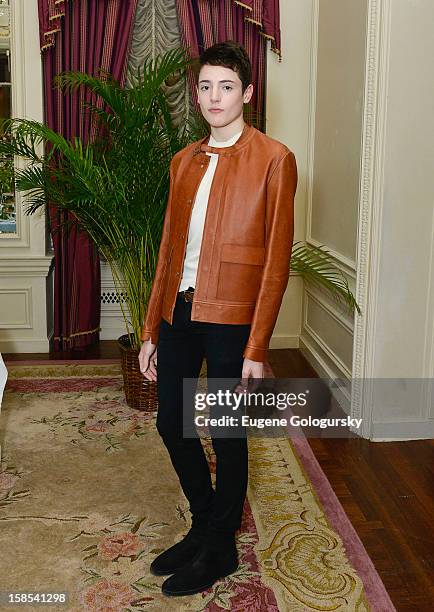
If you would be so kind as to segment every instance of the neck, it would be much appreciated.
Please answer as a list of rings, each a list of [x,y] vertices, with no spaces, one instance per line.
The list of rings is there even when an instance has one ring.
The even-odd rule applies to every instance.
[[[244,123],[243,115],[224,127],[217,127],[211,126],[211,134],[214,139],[218,142],[226,141],[233,137],[244,129],[245,121]]]

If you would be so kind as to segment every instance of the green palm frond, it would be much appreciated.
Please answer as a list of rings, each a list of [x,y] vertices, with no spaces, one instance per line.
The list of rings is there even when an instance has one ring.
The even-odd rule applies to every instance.
[[[51,153],[57,150],[64,151],[69,148],[70,144],[60,135],[45,125],[32,120],[18,119],[8,119],[0,119],[0,128],[4,137],[0,142],[0,156],[7,155],[16,155],[30,160],[35,163],[41,162],[41,148],[43,144],[49,143],[51,147]]]
[[[76,71],[78,72],[65,72],[61,73],[54,78],[55,86],[61,89],[66,93],[71,92],[81,87],[84,87],[98,96],[107,104],[114,113],[121,113],[125,107],[125,91],[120,87],[119,83],[112,78],[106,76],[98,78],[85,73]]]
[[[97,127],[97,135],[94,141],[86,144],[79,138],[66,139],[44,125],[34,121],[15,119],[3,123],[4,138],[0,145],[0,156],[20,156],[28,162],[24,168],[18,168],[15,175],[16,189],[24,193],[25,214],[33,214],[49,200],[61,211],[68,211],[71,215],[59,215],[59,231],[67,231],[74,225],[88,233],[112,269],[116,290],[122,290],[126,303],[120,302],[127,330],[132,336],[134,346],[141,346],[140,334],[155,271],[169,187],[169,163],[174,154],[195,139],[194,130],[187,126],[175,127],[163,89],[165,81],[175,73],[183,75],[189,61],[183,49],[169,51],[162,56],[145,62],[138,72],[134,87],[124,88],[105,72],[96,77],[79,72],[62,73],[56,80],[57,86],[67,93],[81,87],[85,90],[83,112],[90,112]]]
[[[293,244],[291,259],[291,270],[300,274],[304,280],[328,291],[332,297],[344,302],[352,313],[355,308],[360,315],[361,311],[349,286],[346,278],[340,269],[336,267],[327,251],[325,251],[325,244],[318,247],[308,246],[298,241]]]

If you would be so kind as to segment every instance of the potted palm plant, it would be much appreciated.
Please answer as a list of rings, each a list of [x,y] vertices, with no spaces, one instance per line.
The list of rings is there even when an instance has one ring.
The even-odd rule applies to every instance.
[[[104,104],[85,104],[97,122],[97,137],[86,145],[78,138],[68,140],[42,123],[23,119],[8,119],[1,121],[4,136],[0,143],[0,157],[20,156],[28,162],[25,167],[15,170],[15,187],[24,193],[25,213],[32,214],[49,202],[72,213],[76,224],[88,233],[111,269],[127,333],[118,339],[121,352],[124,386],[127,402],[131,407],[154,410],[157,402],[155,383],[144,378],[139,369],[138,356],[141,344],[141,330],[154,277],[169,187],[169,162],[177,151],[206,134],[207,127],[201,116],[193,114],[189,121],[177,127],[172,119],[164,88],[165,82],[175,76],[183,77],[191,60],[182,48],[171,50],[153,60],[148,60],[133,78],[133,87],[122,87],[108,73],[97,77],[80,72],[63,73],[56,78],[58,86],[65,90],[86,87]],[[346,300],[349,306],[357,306],[343,275],[335,268],[325,253],[300,246],[294,249],[291,266],[307,279],[325,286],[335,295]]]
[[[15,176],[16,189],[25,193],[26,214],[33,214],[48,201],[74,214],[74,222],[88,233],[111,269],[127,333],[118,340],[121,350],[126,397],[129,405],[142,408],[155,402],[155,386],[140,373],[137,356],[141,345],[140,335],[156,265],[169,186],[169,163],[175,153],[203,134],[203,124],[192,115],[191,121],[175,126],[163,88],[167,79],[182,78],[190,60],[182,49],[172,49],[156,59],[147,61],[131,79],[133,87],[123,87],[107,73],[97,77],[79,72],[63,73],[56,78],[57,85],[65,90],[84,87],[92,92],[100,103],[86,104],[84,110],[91,112],[97,124],[97,137],[86,145],[78,138],[68,140],[42,123],[21,119],[7,119],[2,122],[4,137],[0,145],[0,157],[20,156],[28,162],[25,168],[17,169]]]

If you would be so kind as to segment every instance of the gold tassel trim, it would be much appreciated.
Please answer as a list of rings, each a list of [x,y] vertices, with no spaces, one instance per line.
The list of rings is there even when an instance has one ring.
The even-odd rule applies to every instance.
[[[267,34],[262,31],[263,25],[262,23],[249,17],[245,16],[244,19],[245,21],[250,22],[260,27],[259,32],[264,38],[271,39],[272,43],[270,47],[270,50],[278,55],[280,63],[282,60],[281,54],[281,50],[277,48],[273,42],[275,43],[275,37]],[[239,0],[233,0],[235,4],[236,4],[252,12],[253,8],[245,4]]]
[[[262,23],[253,19],[248,17],[244,17],[244,20],[248,22],[250,22],[259,26],[262,28]]]
[[[44,36],[50,36],[50,35],[60,31],[62,30],[60,28],[56,28],[56,29],[51,30],[44,33]]]
[[[100,326],[96,328],[91,330],[80,332],[74,333],[69,336],[64,336],[54,337],[54,340],[63,340],[67,341],[75,337],[100,331],[103,329]]]
[[[52,20],[60,18],[65,16],[65,13],[60,13],[58,14],[54,14],[56,15],[49,16],[49,20]]]
[[[55,45],[55,40],[53,35],[61,31],[60,27],[53,29],[43,33],[44,37],[46,38],[50,37],[51,39],[50,41],[41,46],[41,52]],[[65,16],[65,12],[61,12],[55,14],[48,17],[49,21],[58,20]],[[67,0],[54,0],[54,6],[61,5],[63,9],[64,5]]]
[[[253,11],[252,7],[249,6],[238,0],[234,0],[235,4],[237,4],[246,9]]]
[[[274,43],[274,47],[273,44],[273,41],[275,44],[275,37],[271,35],[269,35],[261,31],[260,32],[260,33],[264,38],[269,39],[272,41],[272,43],[270,47],[270,50],[278,55],[280,63],[282,60],[281,54],[281,50],[276,47]]]

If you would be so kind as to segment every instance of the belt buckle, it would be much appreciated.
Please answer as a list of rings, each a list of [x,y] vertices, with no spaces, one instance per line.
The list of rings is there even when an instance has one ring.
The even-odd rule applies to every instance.
[[[184,300],[187,302],[192,302],[193,300],[193,291],[191,290],[184,290]]]

